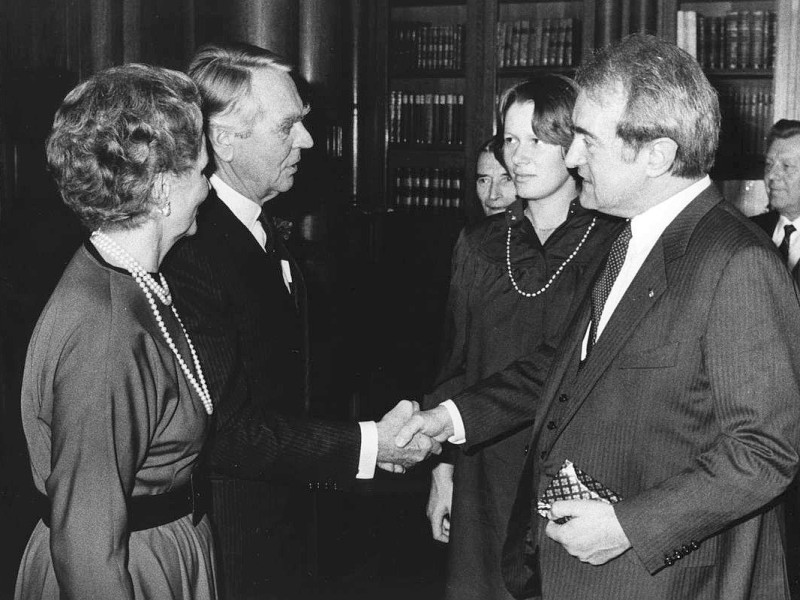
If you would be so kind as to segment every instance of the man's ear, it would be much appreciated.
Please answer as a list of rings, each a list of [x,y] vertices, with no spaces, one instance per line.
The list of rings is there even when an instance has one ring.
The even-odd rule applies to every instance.
[[[675,161],[677,150],[677,143],[670,138],[662,137],[648,143],[649,148],[648,152],[647,169],[648,176],[653,177],[658,177],[670,171]]]
[[[234,152],[233,141],[234,135],[229,129],[211,125],[208,132],[208,138],[215,157],[225,162],[231,162]]]

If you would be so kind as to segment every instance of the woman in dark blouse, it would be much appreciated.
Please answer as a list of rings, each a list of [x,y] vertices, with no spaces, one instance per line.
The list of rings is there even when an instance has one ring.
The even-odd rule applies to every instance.
[[[545,358],[557,347],[568,323],[595,276],[618,229],[618,221],[582,208],[577,199],[580,190],[576,175],[568,172],[563,159],[572,137],[571,113],[577,93],[571,80],[557,75],[543,75],[519,84],[505,92],[498,106],[499,157],[514,180],[518,199],[504,211],[463,230],[454,250],[443,350],[436,383],[425,404],[432,406],[508,365],[520,356],[538,351]],[[531,429],[527,426],[470,455],[458,452],[453,465],[443,461],[434,469],[428,511],[434,538],[449,543],[446,599],[510,599],[499,570],[502,544]]]

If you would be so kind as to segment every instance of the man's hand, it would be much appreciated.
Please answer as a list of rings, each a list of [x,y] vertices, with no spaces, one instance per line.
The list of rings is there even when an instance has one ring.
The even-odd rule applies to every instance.
[[[431,525],[433,538],[439,542],[449,543],[450,515],[452,503],[454,465],[442,462],[432,470],[431,486],[426,513]]]
[[[444,406],[440,405],[431,410],[415,413],[402,428],[398,434],[395,441],[398,447],[405,447],[417,434],[423,434],[439,442],[443,442],[453,435],[453,424],[449,413]]]
[[[421,433],[412,435],[406,444],[401,447],[395,444],[395,439],[399,432],[414,414],[419,412],[419,406],[417,402],[402,400],[377,423],[378,437],[378,446],[377,465],[382,469],[397,473],[402,473],[408,468],[427,458],[431,454],[439,454],[442,446],[436,441]]]
[[[561,500],[553,502],[549,515],[549,521],[545,530],[546,535],[563,546],[568,553],[582,561],[594,565],[601,565],[620,555],[632,546],[615,515],[614,507],[610,504],[595,500]],[[554,521],[567,517],[568,521],[560,525]]]

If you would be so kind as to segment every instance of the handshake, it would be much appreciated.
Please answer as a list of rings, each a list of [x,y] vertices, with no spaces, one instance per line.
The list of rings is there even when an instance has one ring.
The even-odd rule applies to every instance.
[[[402,400],[377,423],[378,437],[378,446],[377,465],[382,469],[396,473],[401,473],[430,456],[441,452],[441,443],[453,435],[453,427],[451,418],[446,408],[440,406],[428,411],[421,411],[417,402]]]

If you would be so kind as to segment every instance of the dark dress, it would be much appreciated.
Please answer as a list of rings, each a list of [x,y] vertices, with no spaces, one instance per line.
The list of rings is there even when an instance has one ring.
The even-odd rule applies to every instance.
[[[51,528],[39,521],[31,536],[21,562],[15,596],[16,600],[69,599],[116,599],[213,600],[217,594],[211,529],[207,516],[194,527],[191,514],[167,524],[129,533],[127,504],[130,497],[167,493],[188,483],[207,435],[209,416],[167,344],[142,290],[131,276],[105,264],[87,245],[77,251],[40,317],[29,347],[22,390],[21,412],[36,488],[51,499]],[[170,310],[160,306],[162,318],[183,358],[191,360],[186,340]]]
[[[455,247],[442,356],[434,391],[424,399],[427,406],[435,404],[501,369],[520,356],[540,351],[546,361],[551,356],[580,300],[586,293],[618,230],[620,221],[583,209],[576,199],[572,202],[567,220],[553,232],[544,245],[540,243],[531,223],[524,215],[524,201],[518,200],[503,213],[495,215],[463,231]],[[485,600],[512,598],[504,586],[500,570],[502,544],[530,432],[529,424],[470,455],[456,451],[446,594],[446,598]],[[580,249],[544,293],[532,298],[523,297],[513,287],[506,267],[506,240],[509,226],[511,230],[511,259],[515,281],[524,292],[534,292],[542,288],[580,243],[594,219],[595,224]]]

